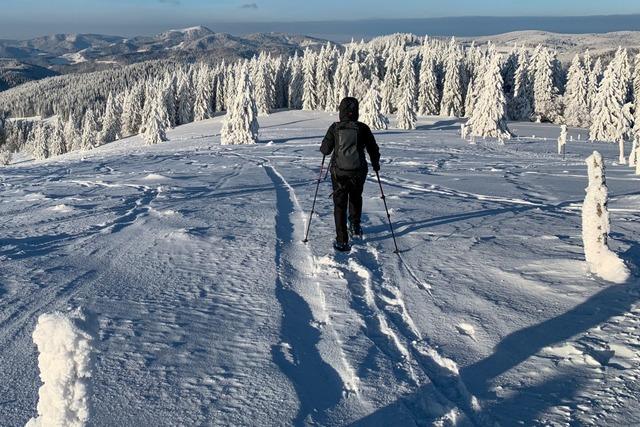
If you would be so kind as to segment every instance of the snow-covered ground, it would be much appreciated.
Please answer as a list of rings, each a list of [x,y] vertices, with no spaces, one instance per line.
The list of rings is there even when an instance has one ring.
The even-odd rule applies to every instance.
[[[220,117],[168,131],[169,142],[147,148],[137,136],[83,154],[75,153],[41,162],[24,161],[1,170],[0,217],[0,426],[23,426],[36,412],[39,382],[36,349],[31,337],[39,314],[81,305],[100,322],[95,343],[91,425],[145,426],[186,425],[480,425],[627,425],[640,423],[640,289],[638,285],[640,181],[629,167],[615,165],[618,146],[569,141],[566,161],[556,154],[557,126],[515,123],[511,129],[525,138],[502,145],[487,140],[471,145],[459,139],[457,121],[437,118],[421,119],[418,130],[377,132],[383,158],[381,173],[402,254],[395,255],[377,185],[372,179],[365,188],[364,241],[349,255],[335,255],[330,248],[334,236],[330,181],[322,182],[308,245],[301,243],[321,158],[317,148],[334,115],[291,110],[260,119],[262,143],[252,146],[220,146]],[[597,147],[606,159],[612,225],[611,246],[630,266],[633,278],[625,285],[612,285],[588,274],[582,249],[580,209],[587,181],[585,158]],[[585,139],[586,132],[570,129],[569,137]]]

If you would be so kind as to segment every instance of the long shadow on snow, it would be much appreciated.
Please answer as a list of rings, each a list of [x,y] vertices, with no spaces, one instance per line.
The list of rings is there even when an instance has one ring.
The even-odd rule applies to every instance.
[[[286,283],[286,278],[296,273],[288,258],[292,253],[285,248],[293,243],[294,235],[294,227],[288,215],[295,210],[284,183],[270,167],[265,167],[266,172],[273,182],[276,192],[277,203],[276,226],[277,239],[275,255],[275,260],[278,272],[275,289],[276,297],[281,306],[283,314],[280,335],[281,341],[290,345],[294,361],[290,362],[279,345],[272,346],[272,356],[274,361],[291,381],[300,401],[300,409],[294,421],[295,426],[305,425],[306,418],[312,415],[315,422],[326,425],[326,410],[332,408],[341,400],[343,388],[341,380],[337,372],[321,358],[317,348],[320,338],[320,331],[312,325],[313,315],[307,302]]]

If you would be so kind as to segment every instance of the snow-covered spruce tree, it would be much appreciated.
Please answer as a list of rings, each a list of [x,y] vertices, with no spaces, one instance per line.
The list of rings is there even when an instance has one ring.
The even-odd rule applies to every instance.
[[[395,112],[397,108],[397,104],[402,93],[402,91],[400,79],[401,67],[403,63],[403,56],[405,55],[404,48],[398,45],[390,46],[386,62],[386,70],[383,81],[381,93],[382,99],[382,113],[386,115]]]
[[[560,117],[558,97],[558,90],[554,84],[554,59],[547,48],[540,48],[533,64],[534,68],[534,113],[537,121],[548,121],[553,122]]]
[[[467,87],[467,92],[465,98],[465,107],[464,109],[465,113],[465,117],[471,117],[475,108],[478,98],[479,93],[479,89],[480,89],[476,83],[476,77],[471,77],[471,78]],[[478,80],[482,77],[478,76]]]
[[[442,99],[440,107],[440,115],[447,116],[462,117],[463,113],[463,91],[461,77],[461,63],[459,50],[452,40],[449,50],[445,70],[444,85]]]
[[[533,111],[533,91],[532,78],[530,74],[529,60],[525,50],[521,49],[518,55],[518,64],[514,78],[515,79],[514,94],[509,107],[509,117],[513,120],[525,121],[531,119]]]
[[[476,105],[475,105],[473,113],[467,124],[471,135],[479,137],[492,137],[501,140],[510,138],[511,134],[507,126],[506,117],[506,101],[502,86],[503,84],[500,69],[500,59],[499,55],[495,54],[490,59],[488,65],[484,71],[483,81]]]
[[[225,79],[224,74],[224,66],[220,66],[216,76],[215,86],[216,90],[215,100],[216,104],[215,107],[215,111],[221,112],[226,110],[226,106],[225,101],[226,97],[225,90],[226,85],[224,79]]]
[[[265,54],[261,53],[258,57],[253,59],[250,63],[250,67],[251,79],[254,85],[254,90],[256,106],[258,110],[258,114],[261,116],[269,115],[271,113],[274,103],[274,95],[275,89],[272,85],[272,81],[269,74],[271,71]]]
[[[202,65],[198,68],[195,88],[194,115],[194,121],[201,121],[213,117],[212,100],[212,93],[213,85],[210,79],[209,67]]]
[[[608,209],[608,190],[606,185],[605,168],[602,156],[595,150],[592,155],[586,159],[588,170],[589,181],[582,209],[582,234],[585,256],[591,272],[606,280],[618,283],[624,283],[629,277],[629,271],[621,259],[608,248],[608,237],[610,229],[610,223]]]
[[[55,116],[55,118],[51,121],[50,126],[51,131],[50,135],[49,144],[49,156],[57,156],[66,153],[67,151],[64,134],[64,127],[62,121],[59,116]]]
[[[258,135],[259,127],[257,119],[257,109],[254,98],[253,91],[253,85],[249,78],[249,74],[245,65],[239,73],[238,78],[238,85],[236,89],[237,96],[228,109],[221,130],[221,145],[228,145],[251,144],[258,142]]]
[[[177,122],[176,117],[177,109],[176,105],[177,89],[177,82],[176,75],[172,72],[168,72],[164,77],[160,85],[162,92],[165,114],[168,120],[168,127],[174,128]]]
[[[624,140],[630,132],[631,128],[631,124],[630,107],[625,108],[625,89],[619,73],[620,67],[615,58],[609,65],[605,72],[596,97],[594,107],[591,114],[592,120],[589,139],[592,141],[602,141],[619,142]]]
[[[151,109],[150,114],[146,119],[144,126],[144,130],[143,137],[147,145],[153,145],[167,140],[166,134],[167,122],[166,118],[162,116],[166,114],[165,107],[162,102],[163,97],[156,97],[153,101],[153,105]]]
[[[307,49],[304,54],[302,67],[303,71],[303,96],[302,98],[304,110],[317,110],[317,102],[318,95],[316,89],[315,69],[316,67],[316,55],[311,50]]]
[[[560,154],[564,156],[566,152],[567,132],[567,125],[563,124],[562,126],[561,124],[561,129],[559,137],[557,141],[558,141],[558,154]]]
[[[603,75],[603,69],[601,59],[597,58],[589,74],[588,80],[589,84],[588,89],[589,104],[591,112],[594,109],[597,95],[599,88]]]
[[[418,114],[423,115],[436,115],[439,111],[439,104],[440,102],[436,76],[435,63],[429,48],[423,48],[422,57],[422,61],[420,67],[419,79],[418,102]]]
[[[590,125],[587,75],[581,63],[579,55],[576,54],[568,71],[566,91],[564,95],[564,102],[565,108],[564,113],[565,123],[571,126],[582,127],[586,127]]]
[[[634,100],[634,125],[633,134],[635,140],[640,141],[640,53],[636,55],[634,63],[633,88]]]
[[[370,89],[364,101],[362,110],[361,121],[368,125],[371,129],[378,130],[383,130],[388,128],[389,120],[381,111],[381,98],[379,88],[380,83],[377,77],[374,76]]]
[[[503,91],[507,100],[507,105],[509,105],[514,96],[515,84],[515,75],[517,70],[518,64],[518,51],[517,44],[514,44],[512,50],[506,58],[501,65],[501,73],[503,80]]]
[[[117,104],[115,95],[110,92],[107,101],[104,117],[102,123],[102,129],[98,136],[98,142],[100,145],[114,141],[119,138],[122,132],[121,129],[121,119],[122,111],[120,105]]]
[[[319,110],[324,110],[326,106],[326,96],[331,86],[330,75],[332,68],[330,53],[330,45],[322,47],[317,57],[316,70],[316,87],[317,101],[316,108]],[[258,106],[259,112],[261,108]]]
[[[413,59],[410,54],[406,54],[403,64],[400,79],[401,83],[400,87],[401,91],[401,95],[398,101],[398,108],[396,116],[396,127],[400,129],[404,129],[408,130],[415,129],[417,120],[416,113],[416,93],[415,72],[413,63]]]
[[[80,135],[78,130],[75,124],[75,119],[71,117],[66,122],[64,126],[64,138],[66,146],[67,151],[72,151],[80,149]]]
[[[195,96],[191,79],[188,73],[182,71],[179,75],[178,79],[177,100],[176,99],[177,107],[177,113],[176,118],[178,126],[179,125],[190,123],[194,121],[194,100]]]
[[[95,147],[97,143],[96,141],[98,135],[99,127],[92,109],[88,109],[85,114],[82,124],[82,132],[80,142],[80,150],[89,150]]]
[[[293,58],[289,58],[289,75],[288,100],[288,107],[292,109],[302,109],[303,85],[302,63],[296,52]]]
[[[36,160],[40,160],[45,159],[49,157],[49,151],[48,142],[50,135],[50,128],[48,124],[41,122],[36,124],[30,136],[32,140],[31,141],[31,151],[33,156]]]
[[[138,133],[142,122],[142,111],[144,103],[144,97],[145,93],[143,83],[137,83],[127,93],[125,96],[122,108],[122,126],[123,136],[130,136]]]

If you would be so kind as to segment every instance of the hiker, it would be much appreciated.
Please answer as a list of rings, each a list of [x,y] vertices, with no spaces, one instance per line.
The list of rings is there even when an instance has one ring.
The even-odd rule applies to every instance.
[[[365,124],[358,121],[359,115],[359,103],[357,99],[352,97],[345,97],[339,105],[339,122],[333,123],[329,128],[319,150],[326,156],[332,154],[330,167],[333,189],[334,215],[336,230],[336,240],[333,247],[337,250],[346,252],[350,251],[349,236],[362,236],[361,220],[362,206],[362,194],[368,171],[368,168],[364,152],[366,148],[374,171],[380,171],[380,159],[379,148],[369,127]],[[347,229],[347,205],[349,210],[349,229]]]

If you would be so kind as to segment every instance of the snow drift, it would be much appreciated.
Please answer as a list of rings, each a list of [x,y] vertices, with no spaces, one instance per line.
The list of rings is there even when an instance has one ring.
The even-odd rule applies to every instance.
[[[595,150],[587,159],[589,183],[586,192],[587,192],[582,209],[582,231],[585,256],[591,272],[606,280],[616,283],[625,283],[629,277],[629,271],[621,259],[609,249],[607,242],[610,229],[610,224],[607,206],[608,200],[608,190],[605,177],[605,168],[601,154]]]
[[[89,398],[91,370],[92,336],[88,329],[86,315],[79,310],[66,314],[58,312],[44,314],[40,316],[33,335],[33,339],[40,353],[38,360],[40,371],[40,377],[43,383],[39,390],[39,401],[37,407],[38,416],[27,422],[26,427],[44,427],[53,426],[82,427],[88,422],[90,410]]]

